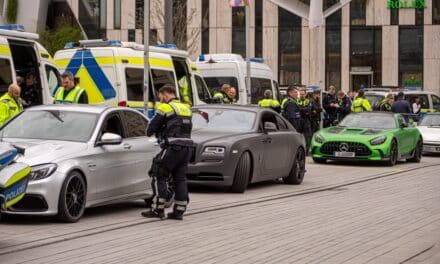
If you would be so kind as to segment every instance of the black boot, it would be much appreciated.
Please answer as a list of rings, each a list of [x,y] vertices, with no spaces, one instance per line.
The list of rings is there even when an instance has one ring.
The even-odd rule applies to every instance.
[[[183,215],[186,210],[187,204],[189,202],[185,201],[178,201],[176,200],[174,204],[173,211],[173,212],[167,214],[167,217],[170,219],[179,220],[183,220]]]
[[[163,209],[153,209],[151,210],[142,212],[141,215],[147,218],[158,218],[162,220],[166,219],[165,218],[165,214]]]

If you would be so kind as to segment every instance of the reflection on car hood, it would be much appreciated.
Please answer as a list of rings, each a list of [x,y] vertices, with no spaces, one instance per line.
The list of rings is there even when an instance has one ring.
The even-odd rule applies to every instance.
[[[62,158],[69,155],[78,155],[87,148],[87,143],[64,141],[55,141],[47,140],[27,139],[26,140],[20,139],[7,139],[5,141],[13,145],[24,149],[24,156],[21,154],[17,161],[26,163],[31,166],[41,164],[53,162]]]
[[[436,127],[432,127],[420,126],[418,128],[422,135],[423,140],[426,141],[434,141],[440,142],[440,128]]]
[[[192,140],[198,145],[205,143],[209,141],[212,141],[224,138],[228,138],[232,136],[235,136],[248,134],[252,132],[245,132],[225,131],[217,131],[210,129],[206,129],[200,128],[202,129],[194,129],[191,136]]]
[[[333,134],[346,135],[375,135],[383,132],[383,130],[381,129],[360,128],[355,128],[335,127],[330,127],[327,131],[327,133]]]

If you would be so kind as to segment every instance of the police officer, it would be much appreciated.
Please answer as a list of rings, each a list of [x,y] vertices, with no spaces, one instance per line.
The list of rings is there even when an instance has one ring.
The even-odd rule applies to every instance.
[[[299,93],[299,97],[297,100],[297,105],[298,105],[301,117],[300,122],[300,129],[297,131],[303,134],[306,142],[307,151],[308,150],[310,145],[312,133],[311,132],[311,105],[310,101],[306,96],[306,89],[302,88]]]
[[[392,106],[394,102],[394,95],[390,93],[381,101],[380,106],[380,111],[391,112]]]
[[[343,119],[351,112],[351,108],[352,104],[350,99],[343,91],[339,91],[337,95],[338,99],[338,103],[337,114],[338,122],[339,122]]]
[[[15,84],[11,84],[8,89],[8,92],[4,94],[4,95],[0,97],[0,125],[2,125],[7,121],[22,111],[23,111],[23,106],[21,102],[20,94],[21,90],[20,86],[19,86]]]
[[[189,104],[187,105],[192,105],[192,102],[190,93],[190,89],[187,76],[183,76],[183,77],[179,79],[178,83],[181,99],[182,97],[182,103]]]
[[[280,103],[275,99],[273,99],[273,94],[271,90],[265,90],[263,95],[264,97],[264,99],[263,99],[258,102],[258,106],[264,108],[270,108],[275,111],[279,113],[280,113],[281,109]]]
[[[365,97],[365,95],[364,90],[360,90],[358,93],[358,94],[352,105],[351,110],[354,112],[358,112],[371,111],[371,106],[369,102]]]
[[[299,133],[299,131],[301,123],[301,116],[300,109],[297,103],[298,96],[298,92],[296,87],[294,86],[289,86],[287,90],[287,97],[283,100],[282,107],[282,114],[292,125]]]
[[[321,101],[320,96],[321,98],[321,91],[319,90],[314,90],[312,95],[311,106],[311,130],[312,134],[319,130],[320,129],[321,113],[322,112]]]
[[[337,102],[336,94],[336,90],[335,86],[331,85],[332,86],[329,86],[327,95],[323,98],[323,107],[325,111],[326,117],[324,121],[324,127],[326,127],[334,125],[334,124],[337,119],[337,109],[339,106]]]
[[[405,117],[412,113],[411,105],[410,105],[408,101],[405,100],[405,97],[403,92],[399,92],[397,96],[397,101],[395,101],[392,105],[391,111],[394,113],[399,113],[404,114]]]
[[[154,209],[142,213],[143,217],[165,219],[164,207],[169,194],[167,180],[171,173],[175,198],[173,212],[168,214],[168,218],[178,220],[182,220],[189,200],[186,179],[186,174],[189,160],[192,152],[193,142],[190,138],[191,137],[192,123],[191,118],[192,114],[188,105],[182,103],[176,99],[176,94],[175,89],[171,84],[167,84],[159,89],[159,96],[161,103],[158,107],[156,113],[147,130],[147,136],[159,135],[162,151],[155,157],[157,168],[155,171],[157,180],[158,196]]]
[[[226,104],[235,104],[236,102],[236,89],[232,86],[228,84],[223,84],[220,91],[214,94],[213,99],[213,100],[215,103]]]
[[[86,91],[75,84],[75,80],[73,74],[69,71],[65,71],[61,76],[62,84],[63,86],[58,88],[55,95],[54,102],[56,104],[88,104],[88,97]]]

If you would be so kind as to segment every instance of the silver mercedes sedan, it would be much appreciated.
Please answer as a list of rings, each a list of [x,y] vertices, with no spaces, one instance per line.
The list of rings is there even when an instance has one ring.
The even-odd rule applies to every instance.
[[[77,222],[84,213],[85,208],[127,200],[132,200],[142,198],[148,200],[151,196],[151,186],[147,171],[150,167],[154,154],[159,151],[154,140],[146,137],[145,132],[148,122],[146,118],[137,111],[127,108],[119,108],[88,106],[51,105],[34,107],[23,112],[0,128],[0,144],[11,144],[24,150],[24,154],[19,156],[15,161],[27,163],[31,166],[30,182],[25,197],[18,203],[8,209],[8,214],[56,215],[62,220],[68,222]]]

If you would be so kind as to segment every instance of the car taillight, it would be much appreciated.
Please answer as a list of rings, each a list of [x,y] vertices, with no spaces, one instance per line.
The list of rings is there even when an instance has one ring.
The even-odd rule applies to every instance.
[[[119,103],[118,101],[118,106],[121,106],[126,107],[127,106],[127,102],[125,101],[120,101]]]

